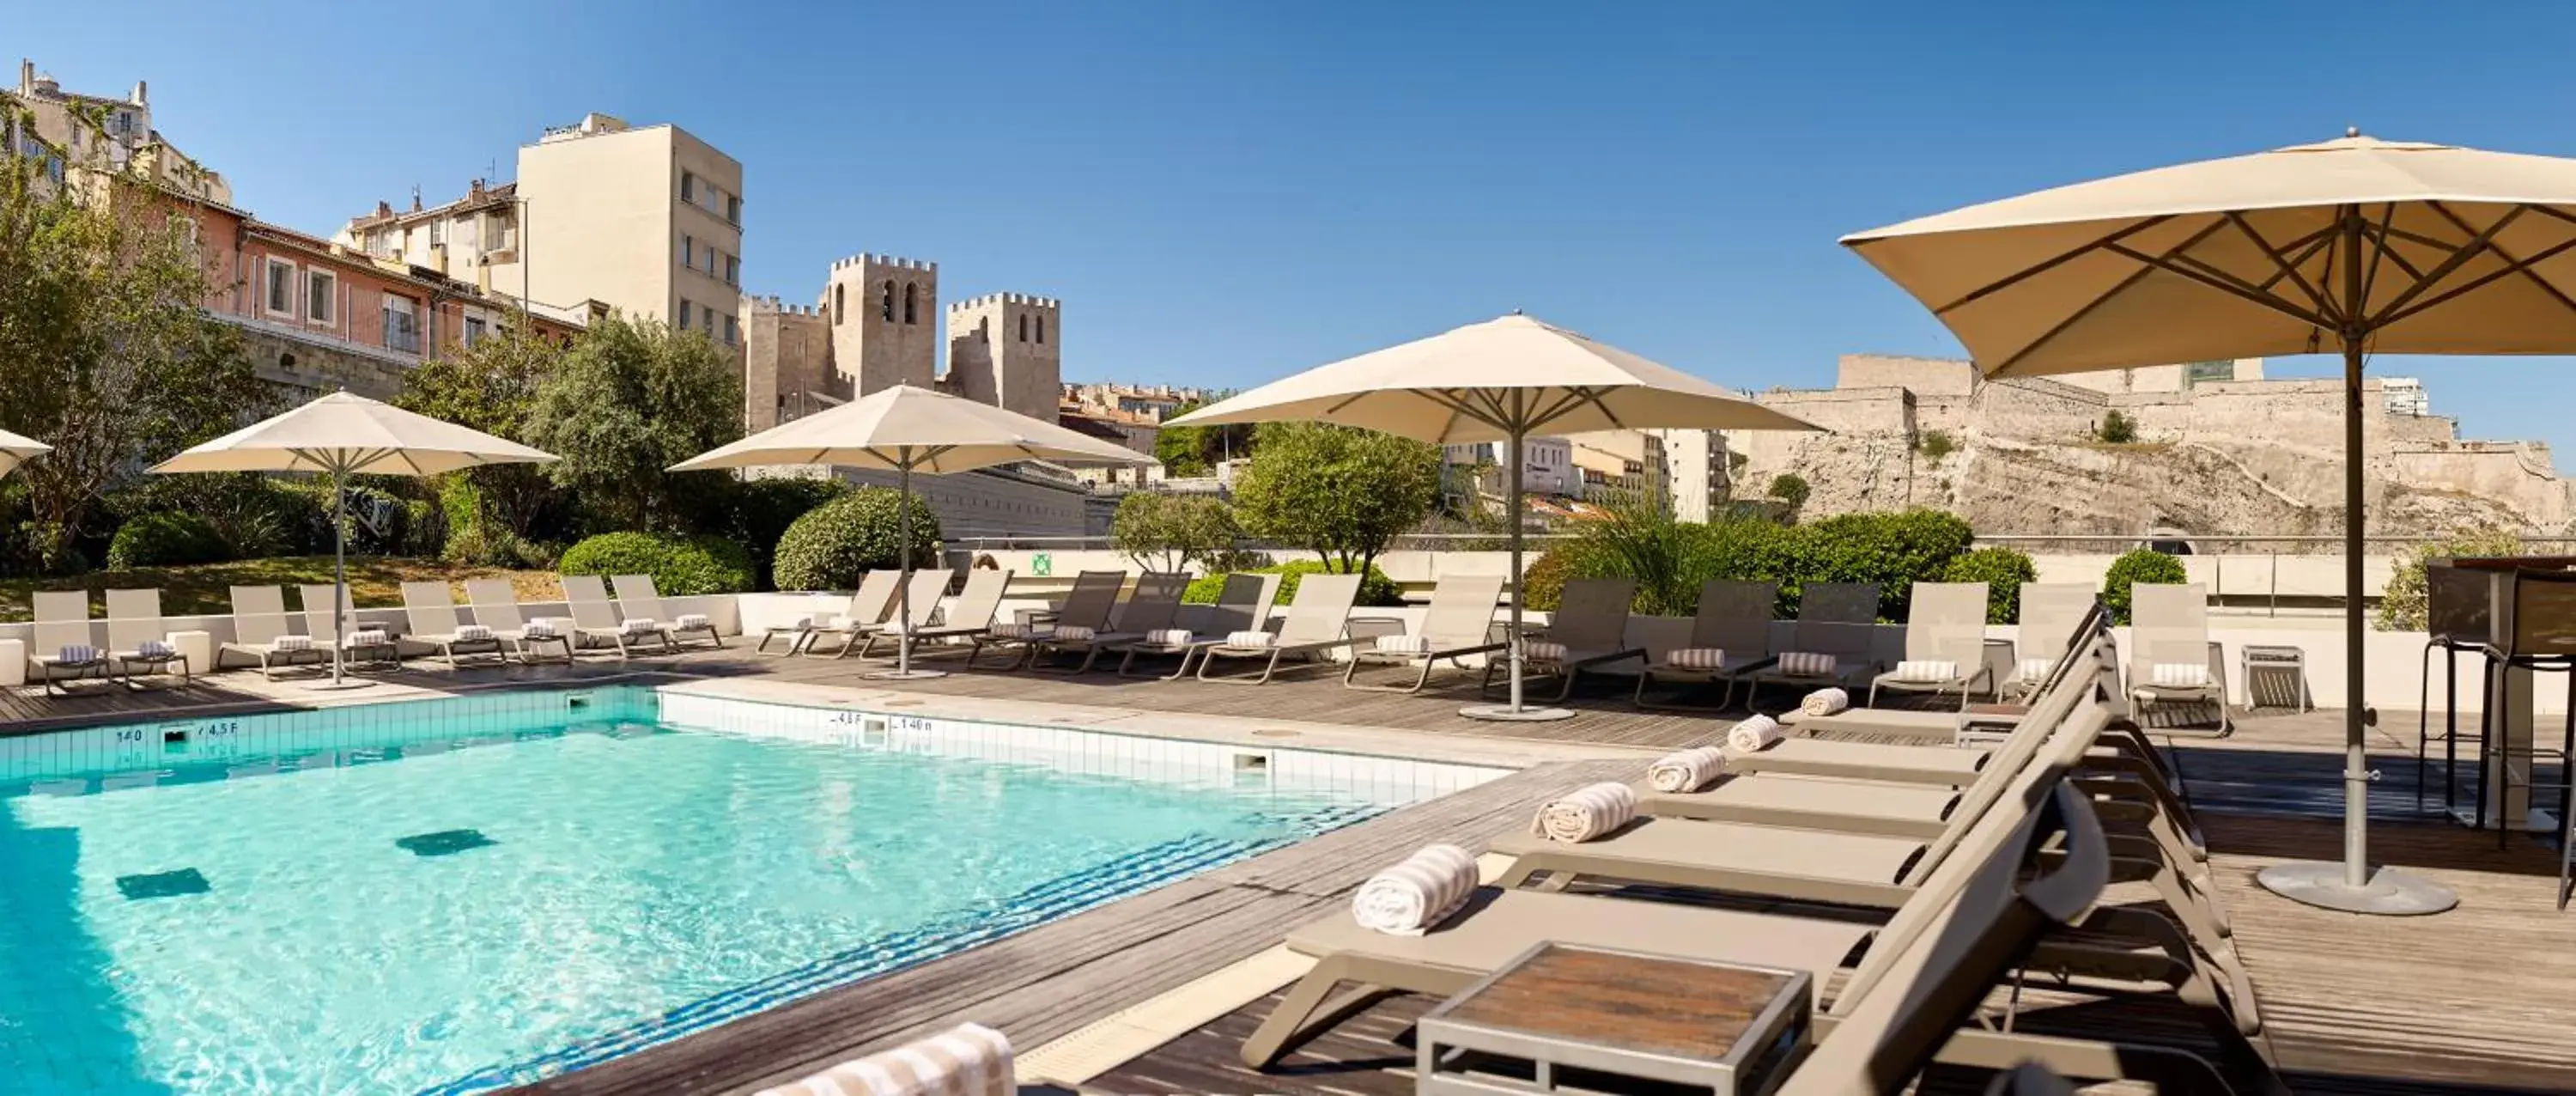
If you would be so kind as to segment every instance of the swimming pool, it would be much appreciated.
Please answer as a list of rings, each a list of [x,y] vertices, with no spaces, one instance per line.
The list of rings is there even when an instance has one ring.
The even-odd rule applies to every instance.
[[[491,696],[71,732],[0,742],[0,924],[0,1069],[26,1092],[471,1092],[559,1073],[783,1001],[941,955],[1489,778],[1499,770],[719,699],[630,688]]]

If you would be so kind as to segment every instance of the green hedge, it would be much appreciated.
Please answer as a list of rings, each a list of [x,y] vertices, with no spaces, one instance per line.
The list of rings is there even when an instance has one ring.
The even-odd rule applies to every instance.
[[[1341,573],[1318,561],[1302,560],[1284,564],[1251,569],[1248,573],[1283,575],[1274,603],[1283,606],[1291,604],[1300,579],[1306,574]],[[1356,604],[1363,606],[1398,606],[1403,604],[1400,587],[1373,564],[1362,580]],[[1184,602],[1197,604],[1213,604],[1218,601],[1227,574],[1213,573],[1194,580],[1185,592]]]
[[[738,544],[713,536],[683,537],[633,532],[618,532],[589,537],[565,551],[558,566],[564,575],[597,575],[644,574],[651,575],[659,592],[670,597],[744,592],[752,588],[753,570],[749,554]]]
[[[795,520],[779,538],[772,563],[774,586],[782,590],[845,590],[854,588],[865,571],[897,567],[901,556],[901,507],[908,503],[912,516],[912,563],[917,567],[936,566],[940,528],[936,517],[924,501],[885,487],[860,488],[811,510]]]
[[[2022,584],[2037,580],[2035,564],[2029,555],[2010,548],[1984,548],[1970,551],[1956,557],[1950,563],[1944,579],[1950,582],[1984,582],[1989,587],[1987,621],[1991,624],[2009,624],[2018,622],[2019,594]]]
[[[223,562],[231,558],[230,546],[205,519],[189,513],[159,512],[139,515],[126,521],[116,532],[107,554],[107,567],[114,570]]]
[[[1973,534],[1963,519],[1941,511],[1915,510],[1895,513],[1841,515],[1806,526],[1786,526],[1757,518],[1702,524],[1672,522],[1665,528],[1619,534],[1596,529],[1557,543],[1530,565],[1523,581],[1531,609],[1555,609],[1564,581],[1571,578],[1624,577],[1641,580],[1637,612],[1687,614],[1693,611],[1698,585],[1713,579],[1774,582],[1779,588],[1779,615],[1793,618],[1805,582],[1870,582],[1881,587],[1880,616],[1899,622],[1905,618],[1914,581],[1947,581],[1954,560],[1967,553]],[[1675,573],[1658,578],[1630,573],[1634,555],[1615,548],[1622,536],[1630,542],[1670,537],[1679,562]],[[1650,580],[1664,589],[1646,589]]]
[[[2130,623],[2131,602],[2131,586],[2136,583],[2159,584],[2179,584],[2188,581],[2185,569],[2179,558],[2141,547],[2118,557],[2106,571],[2103,600],[2115,624]]]

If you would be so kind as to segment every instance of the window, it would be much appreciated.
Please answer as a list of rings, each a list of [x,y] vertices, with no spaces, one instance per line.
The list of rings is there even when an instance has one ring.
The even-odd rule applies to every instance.
[[[903,310],[903,322],[907,325],[916,324],[916,284],[907,282],[904,287]]]
[[[740,257],[728,255],[725,260],[724,280],[731,285],[740,285]]]
[[[1017,341],[1024,342],[1029,341],[1029,316],[1023,313],[1019,318],[1018,326]]]
[[[1046,341],[1045,317],[1041,315],[1035,318],[1035,342],[1043,345]]]
[[[115,114],[113,121],[113,131],[119,134],[130,134],[134,131],[135,117],[131,111],[120,111]]]
[[[445,221],[442,219],[430,221],[427,229],[429,246],[435,247],[444,245],[445,239]]]
[[[882,320],[890,323],[895,319],[894,302],[894,282],[889,279],[882,283],[880,312]]]
[[[466,317],[463,323],[463,342],[468,347],[474,347],[488,334],[486,321],[479,317]]]
[[[726,217],[729,222],[739,226],[741,221],[742,201],[739,196],[728,196],[726,200]]]
[[[693,237],[684,235],[683,241],[682,267],[695,270],[696,262]]]
[[[295,314],[295,268],[292,264],[272,259],[266,265],[266,282],[265,305],[269,313],[291,317]]]
[[[509,215],[487,213],[483,217],[483,228],[481,250],[486,253],[507,250],[513,246],[515,222]]]
[[[335,320],[336,276],[330,273],[316,270],[310,273],[307,280],[308,319],[315,323],[330,324]]]
[[[845,321],[846,315],[846,284],[834,285],[833,294],[833,324],[838,325]]]
[[[680,185],[680,196],[681,200],[695,203],[696,199],[696,181],[693,173],[683,172]]]
[[[724,343],[729,346],[736,345],[739,340],[739,331],[738,320],[736,316],[728,314],[723,319]]]
[[[677,327],[681,330],[687,330],[690,326],[690,314],[693,307],[689,301],[681,300],[678,305],[676,313],[677,319]]]
[[[416,353],[420,350],[417,303],[409,298],[387,293],[383,298],[384,342],[388,349]]]

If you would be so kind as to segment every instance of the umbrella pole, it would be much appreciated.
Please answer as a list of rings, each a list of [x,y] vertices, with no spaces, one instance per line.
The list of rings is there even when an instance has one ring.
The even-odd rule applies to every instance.
[[[1511,418],[1504,425],[1508,433],[1507,516],[1510,526],[1508,541],[1509,588],[1511,592],[1508,620],[1508,703],[1504,705],[1479,705],[1462,709],[1461,715],[1475,720],[1532,722],[1562,720],[1572,717],[1572,710],[1557,708],[1524,708],[1523,599],[1523,447],[1528,428],[1525,390],[1514,389],[1510,397]]]
[[[944,677],[945,671],[917,671],[911,668],[909,658],[913,640],[909,595],[912,584],[911,530],[910,507],[911,500],[910,479],[914,464],[925,458],[916,456],[910,447],[904,447],[896,464],[899,472],[899,569],[898,608],[897,619],[899,623],[897,665],[895,669],[867,675],[874,679],[897,680]],[[943,450],[931,449],[925,451],[932,456]]]
[[[345,576],[345,482],[352,463],[345,452],[331,454],[328,466],[334,488],[333,522],[335,545],[332,676],[327,682],[317,682],[308,687],[319,690],[336,690],[362,687],[371,683],[363,679],[353,680],[346,678],[344,672],[348,637],[351,633],[351,601]]]
[[[2365,733],[2376,717],[2365,705],[2365,484],[2363,373],[2366,339],[2363,261],[2364,227],[2359,207],[2346,207],[2342,212],[2342,306],[2348,318],[2343,334],[2345,401],[2345,538],[2346,647],[2345,854],[2342,863],[2305,862],[2280,864],[2258,873],[2258,882],[2275,893],[2320,908],[2375,915],[2418,915],[2440,913],[2457,905],[2456,894],[2438,884],[2397,870],[2371,871],[2367,856],[2368,788],[2377,775],[2368,768]]]

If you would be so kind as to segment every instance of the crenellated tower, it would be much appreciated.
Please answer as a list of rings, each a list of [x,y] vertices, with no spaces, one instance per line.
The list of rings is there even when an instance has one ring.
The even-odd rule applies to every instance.
[[[994,293],[955,303],[947,312],[949,367],[946,383],[959,394],[1044,421],[1055,422],[1061,391],[1061,308],[1058,299],[1013,293]]]
[[[862,253],[834,262],[820,303],[829,329],[834,369],[853,386],[854,395],[865,395],[899,383],[927,387],[934,384],[937,346],[937,263],[893,256]]]

